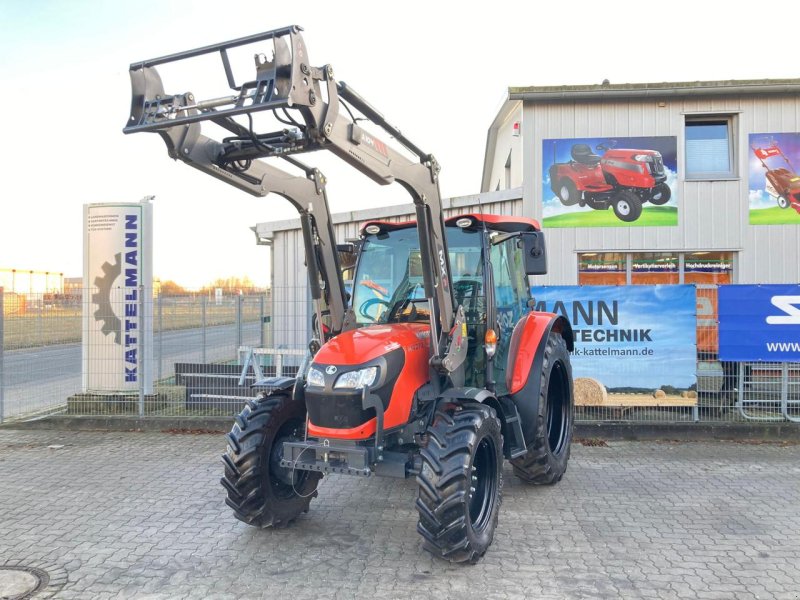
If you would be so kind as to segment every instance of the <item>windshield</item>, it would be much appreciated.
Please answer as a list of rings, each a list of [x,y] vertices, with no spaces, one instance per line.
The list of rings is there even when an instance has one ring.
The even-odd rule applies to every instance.
[[[430,309],[425,295],[418,235],[415,226],[366,237],[362,247],[355,278],[352,306],[359,324],[419,321],[429,321]],[[458,296],[459,287],[470,286],[471,295],[482,296],[482,254],[480,232],[464,230],[456,227],[448,227],[446,231],[448,242],[453,288]]]

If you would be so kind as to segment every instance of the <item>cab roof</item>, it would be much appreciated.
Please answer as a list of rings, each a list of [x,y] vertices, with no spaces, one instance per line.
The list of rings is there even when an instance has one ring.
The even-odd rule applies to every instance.
[[[450,217],[445,220],[445,226],[454,228],[459,220],[467,218],[472,219],[472,228],[485,224],[488,229],[508,233],[512,233],[528,231],[541,231],[541,227],[538,221],[525,217],[472,213],[468,213]],[[364,235],[368,226],[377,225],[383,231],[391,231],[415,227],[417,222],[413,220],[398,222],[393,222],[378,220],[373,220],[363,223],[359,232]]]

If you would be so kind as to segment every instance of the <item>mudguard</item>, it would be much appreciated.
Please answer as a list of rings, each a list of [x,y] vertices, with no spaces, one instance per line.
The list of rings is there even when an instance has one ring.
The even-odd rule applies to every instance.
[[[539,401],[545,344],[551,332],[558,333],[563,337],[570,352],[574,349],[574,338],[571,325],[566,318],[552,313],[538,312],[530,312],[518,322],[514,329],[510,343],[506,376],[506,383],[509,394],[520,415],[525,442],[529,443],[534,439],[539,411]]]

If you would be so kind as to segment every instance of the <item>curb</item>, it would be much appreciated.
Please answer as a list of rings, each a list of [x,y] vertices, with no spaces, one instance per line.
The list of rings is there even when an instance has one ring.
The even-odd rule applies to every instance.
[[[780,422],[724,423],[651,423],[645,422],[617,423],[602,422],[598,423],[576,423],[574,438],[595,438],[613,440],[646,441],[661,440],[692,441],[734,440],[773,441],[800,441],[800,424]],[[55,415],[34,420],[5,423],[0,429],[100,431],[144,431],[148,432],[173,431],[220,433],[229,431],[233,423],[233,417],[149,417],[145,418],[121,416],[105,417],[91,417]]]

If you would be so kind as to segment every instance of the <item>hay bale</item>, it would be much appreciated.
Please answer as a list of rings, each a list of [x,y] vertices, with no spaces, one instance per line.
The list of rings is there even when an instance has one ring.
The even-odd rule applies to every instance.
[[[697,397],[697,392],[693,390],[687,390],[689,391],[685,391],[681,392],[680,396],[683,398],[692,399],[696,399]]]
[[[575,404],[582,406],[596,406],[606,404],[608,398],[607,391],[604,385],[595,379],[589,378],[578,378],[574,380],[574,386]]]
[[[662,391],[664,390],[659,389],[654,392],[653,397],[657,399],[665,399],[667,396],[666,392]]]

